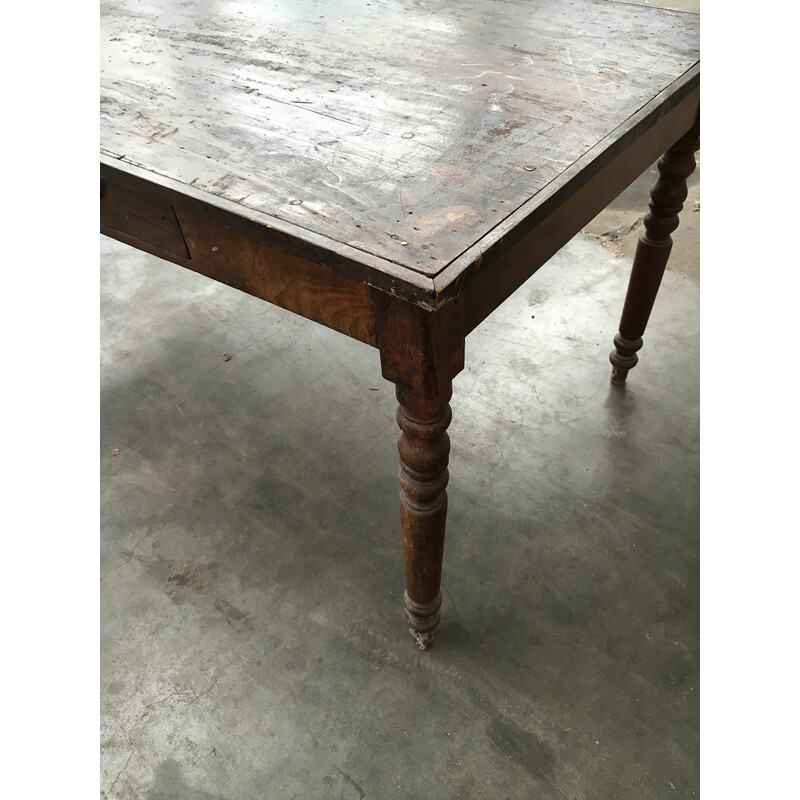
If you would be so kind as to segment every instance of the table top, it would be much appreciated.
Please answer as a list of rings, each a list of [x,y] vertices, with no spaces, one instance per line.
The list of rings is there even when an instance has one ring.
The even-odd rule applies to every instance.
[[[264,0],[101,0],[101,151],[106,162],[148,176],[152,181],[336,253],[340,258],[401,280],[455,278],[521,219],[531,219],[555,189],[581,178],[654,102],[677,96],[699,81],[699,16],[613,0],[536,1],[502,0]]]

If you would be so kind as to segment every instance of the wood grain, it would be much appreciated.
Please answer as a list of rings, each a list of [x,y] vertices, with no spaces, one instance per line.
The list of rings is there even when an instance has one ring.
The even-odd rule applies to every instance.
[[[379,289],[388,294],[414,302],[418,306],[431,310],[437,307],[434,284],[431,279],[416,272],[307,231],[298,237],[296,228],[262,212],[248,210],[247,216],[242,216],[242,207],[235,203],[209,194],[143,168],[137,167],[101,153],[100,164],[101,186],[101,203],[109,185],[118,186],[126,196],[143,195],[160,210],[165,203],[173,206],[177,204],[195,214],[206,218],[277,249],[317,263]]]
[[[116,173],[111,173],[101,182],[101,231],[114,238],[310,319],[377,348],[372,287],[321,264],[283,250],[204,216],[192,203],[157,186],[137,185],[137,190],[115,184]],[[398,300],[404,306],[420,309]]]
[[[430,646],[435,628],[439,623],[442,598],[440,589],[447,510],[448,465],[450,445],[447,429],[452,417],[449,401],[453,389],[448,382],[441,393],[429,398],[422,398],[398,386],[397,392],[398,406],[396,417],[401,433],[398,439],[398,449],[400,456],[400,500],[406,587],[404,595],[404,617],[419,647],[424,650]]]
[[[434,312],[430,312],[377,291],[373,291],[373,306],[375,310],[375,324],[383,377],[412,394],[424,399],[439,396],[464,367],[465,335],[464,304],[457,300]]]
[[[465,0],[461,3],[335,0],[307,3],[255,4],[233,0],[210,8],[201,0],[104,0],[101,5],[101,145],[120,165],[133,164],[241,208],[243,219],[258,212],[283,221],[295,239],[313,234],[353,249],[352,263],[378,257],[367,269],[380,272],[390,262],[431,278],[504,221],[695,64],[698,59],[699,32],[697,16],[641,6],[580,0],[571,3]]]
[[[522,208],[504,223],[503,227],[485,238],[435,280],[439,306],[452,297],[461,297],[465,303],[466,331],[471,331],[533,274],[655,160],[673,142],[684,134],[696,121],[699,105],[699,75],[693,75],[687,83],[694,88],[670,109],[654,100],[652,116],[644,115],[613,135],[620,146],[603,143],[586,160],[591,163],[576,165],[574,173],[553,184],[546,194]]]
[[[397,385],[401,513],[406,580],[405,618],[419,646],[426,649],[440,618],[442,562],[447,506],[451,381],[464,365],[465,336],[691,126],[699,103],[699,27],[696,15],[601,0],[368,0],[291,0],[206,2],[202,0],[101,0],[101,231],[120,240],[379,348],[383,376]],[[648,232],[673,225],[667,178],[655,198]],[[620,328],[635,327],[643,312],[639,303]],[[676,171],[668,158],[661,175]]]
[[[188,258],[189,253],[178,222],[171,204],[165,199],[142,193],[101,179],[101,223],[111,229],[139,240],[146,240],[156,248],[177,256]]]

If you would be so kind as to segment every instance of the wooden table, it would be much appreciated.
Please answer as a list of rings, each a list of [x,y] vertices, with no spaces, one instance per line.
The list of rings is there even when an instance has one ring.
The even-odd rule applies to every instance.
[[[427,648],[440,618],[440,589],[447,497],[451,380],[463,369],[466,336],[662,153],[611,359],[613,383],[623,383],[634,364],[665,266],[699,143],[699,16],[624,2],[487,0],[404,2],[397,0],[293,0],[208,2],[203,0],[102,0],[101,232],[377,347],[383,376],[397,386],[400,465],[400,505],[406,578],[405,619],[420,648]]]

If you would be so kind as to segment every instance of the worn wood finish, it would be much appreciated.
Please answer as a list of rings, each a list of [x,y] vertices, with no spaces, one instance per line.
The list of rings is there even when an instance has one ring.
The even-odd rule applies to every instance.
[[[614,149],[606,149],[604,142],[587,155],[583,164],[575,164],[574,181],[568,176],[548,187],[547,197],[538,197],[509,218],[501,228],[486,237],[435,279],[440,304],[452,296],[464,298],[467,333],[471,331],[544,264],[637,177],[673,142],[685,132],[696,118],[699,104],[699,73],[686,75],[686,83],[690,89],[669,111],[654,100],[647,114],[637,121],[630,121],[625,134],[615,141]]]
[[[313,3],[257,4],[232,1],[210,9],[202,0],[106,0],[102,3],[101,140],[106,154],[237,206],[245,219],[261,212],[297,240],[319,236],[347,250],[338,268],[347,271],[371,257],[369,271],[393,273],[389,263],[431,279],[543,190],[698,62],[699,32],[697,15],[595,0],[519,2],[513,0],[409,3],[398,0],[323,0]],[[414,300],[431,308],[430,283]],[[385,289],[383,276],[375,275],[370,282]]]
[[[400,499],[406,586],[404,595],[405,619],[419,647],[424,651],[432,643],[434,629],[440,621],[441,593],[440,589],[447,507],[448,464],[450,441],[446,431],[452,416],[449,402],[452,392],[449,382],[437,396],[421,397],[401,387],[397,388],[398,407],[396,418],[401,431],[398,441],[400,460]]]
[[[304,230],[299,238],[296,230],[263,212],[249,211],[243,217],[240,205],[105,154],[101,153],[100,163],[101,185],[101,214],[108,211],[103,201],[110,187],[120,187],[114,203],[120,208],[124,198],[142,195],[160,211],[165,203],[186,209],[197,216],[203,217],[276,249],[328,267],[361,283],[369,284],[392,296],[412,301],[423,308],[432,309],[437,305],[432,280],[418,273],[359,251],[316,234]],[[134,203],[119,210],[139,216],[141,212],[140,206]],[[157,242],[144,243],[158,248]]]
[[[211,6],[201,0],[101,0],[101,232],[306,317],[379,349],[382,375],[397,386],[401,515],[406,576],[405,619],[420,648],[428,647],[440,616],[452,380],[464,367],[466,335],[692,125],[699,105],[699,19],[696,15],[603,0],[462,0],[370,0],[253,3],[237,0]],[[634,270],[620,335],[643,328],[674,205],[675,175],[686,167],[674,147],[662,165],[662,188],[655,191],[647,242]]]
[[[202,215],[204,208],[160,187],[134,182],[135,189],[115,181],[118,174],[110,170],[101,180],[101,231],[112,237],[310,319],[373,346],[377,346],[372,289],[367,285],[317,262],[309,260],[223,225]]]
[[[382,376],[399,387],[426,398],[438,396],[464,367],[465,337],[464,304],[456,301],[434,313],[426,312],[408,303],[399,302],[377,291],[373,291],[378,346],[381,353]]]
[[[155,196],[144,185],[140,191],[101,179],[101,224],[110,230],[118,231],[140,241],[149,243],[153,248],[183,259],[189,259],[190,255],[173,207],[167,199]]]
[[[628,373],[638,362],[638,353],[643,343],[642,338],[654,304],[672,247],[672,234],[679,226],[679,215],[687,195],[687,178],[694,172],[696,165],[694,154],[699,147],[699,117],[695,125],[658,160],[659,175],[651,192],[650,210],[644,220],[644,232],[638,242],[618,332],[613,339],[615,347],[609,358],[612,364],[612,384],[624,384]]]

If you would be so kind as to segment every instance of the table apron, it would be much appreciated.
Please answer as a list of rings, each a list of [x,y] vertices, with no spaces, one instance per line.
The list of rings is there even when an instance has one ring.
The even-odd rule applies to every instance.
[[[201,208],[162,188],[143,182],[134,189],[114,182],[114,172],[101,173],[101,232],[122,242],[264,300],[377,348],[372,289],[367,283],[338,272],[324,265],[285,251],[207,218]]]

